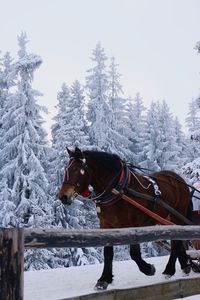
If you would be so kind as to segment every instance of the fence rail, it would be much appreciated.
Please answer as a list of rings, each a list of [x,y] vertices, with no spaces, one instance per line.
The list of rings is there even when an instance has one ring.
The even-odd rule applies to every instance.
[[[187,240],[192,240],[200,238],[200,226],[195,226],[161,225],[156,226],[142,227],[133,228],[113,229],[104,229],[82,230],[39,229],[26,229],[24,239],[25,237],[25,248],[46,248],[55,247],[59,248],[66,247],[85,247],[100,246],[119,245],[139,243],[165,239],[174,240],[172,239]]]
[[[24,282],[24,274],[23,270],[24,260],[24,248],[35,248],[66,247],[83,247],[130,244],[166,239],[191,240],[200,239],[200,226],[185,226],[171,225],[165,226],[159,225],[158,226],[131,228],[115,229],[74,230],[48,229],[20,229],[14,228],[4,229],[0,228],[0,299],[7,300],[23,300]]]

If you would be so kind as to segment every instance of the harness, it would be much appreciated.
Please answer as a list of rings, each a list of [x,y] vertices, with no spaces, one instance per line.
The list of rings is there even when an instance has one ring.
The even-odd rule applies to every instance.
[[[124,164],[118,181],[117,185],[112,188],[110,183],[109,186],[111,192],[107,195],[102,194],[95,202],[98,206],[97,208],[103,206],[109,206],[113,205],[122,199],[134,206],[144,213],[160,223],[164,225],[174,225],[174,223],[168,220],[163,218],[134,200],[133,198],[126,195],[127,192],[135,197],[150,201],[154,204],[158,204],[164,208],[169,212],[184,222],[188,225],[194,225],[192,222],[162,200],[161,197],[161,192],[157,183],[153,177],[145,176],[148,180],[151,183],[145,187],[140,181],[139,179],[126,164]],[[142,187],[146,190],[153,186],[154,192],[154,196],[146,195],[148,194],[141,193],[129,188],[131,174],[134,176]]]
[[[130,171],[126,164],[122,164],[122,166],[120,172],[108,185],[104,191],[101,195],[96,197],[92,199],[97,205],[102,206],[109,206],[113,205],[118,202],[121,198],[121,196],[120,195],[116,195],[112,193],[112,188],[114,188],[114,186],[117,190],[121,191],[125,190],[128,186],[130,182]]]
[[[91,193],[88,188],[79,194],[85,198],[88,198],[96,203],[98,209],[99,208],[107,206],[111,206],[115,204],[121,199],[122,199],[131,204],[160,223],[166,225],[171,225],[175,224],[168,220],[161,217],[131,198],[124,193],[127,193],[139,198],[150,201],[154,203],[154,205],[157,203],[163,207],[169,212],[187,224],[193,225],[193,223],[170,206],[161,199],[161,193],[158,186],[157,182],[152,177],[144,176],[150,183],[145,187],[142,183],[137,176],[127,164],[121,161],[121,169],[119,173],[112,179],[104,190],[101,194],[91,198]],[[129,186],[131,175],[135,177],[135,178],[143,188],[147,190],[152,186],[154,190],[154,196],[149,195],[141,193],[129,188]],[[66,170],[66,177],[64,180],[63,184],[70,184],[79,187],[80,185],[79,183],[80,177],[75,181],[77,182],[72,182],[69,177],[68,168],[75,162],[75,158],[71,158],[71,160]],[[87,171],[87,165],[85,159],[80,159],[83,165],[83,169],[80,170],[80,176],[84,175],[81,170]]]
[[[161,193],[157,184],[156,181],[151,178],[147,176],[144,177],[148,179],[149,183],[146,187],[145,187],[136,175],[130,168],[130,167],[126,165],[128,164],[122,163],[122,167],[119,175],[117,175],[117,180],[116,184],[113,184],[113,181],[116,181],[116,178],[110,182],[105,190],[101,195],[95,198],[91,199],[94,200],[97,205],[102,206],[109,206],[113,205],[119,201],[122,197],[122,194],[129,190],[129,185],[131,176],[134,176],[135,178],[139,183],[142,187],[143,189],[147,190],[152,186],[154,190],[154,195],[153,199],[156,204],[157,200],[161,195]],[[116,195],[116,193],[113,193],[113,189],[119,191],[119,195]]]

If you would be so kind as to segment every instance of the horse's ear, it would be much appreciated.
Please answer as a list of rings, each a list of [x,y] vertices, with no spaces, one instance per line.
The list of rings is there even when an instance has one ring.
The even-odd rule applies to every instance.
[[[81,150],[77,147],[75,147],[75,154],[76,158],[83,158],[83,154]]]
[[[73,156],[73,152],[69,149],[66,147],[66,149],[70,157]]]

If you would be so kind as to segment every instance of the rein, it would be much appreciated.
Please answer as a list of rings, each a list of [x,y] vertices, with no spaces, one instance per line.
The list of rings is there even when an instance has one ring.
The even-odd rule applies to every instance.
[[[147,215],[151,217],[160,223],[160,224],[165,225],[174,225],[174,223],[168,220],[161,217],[145,207],[137,202],[131,198],[125,195],[126,194],[121,194],[120,192],[115,189],[112,189],[112,193],[119,196],[124,200],[140,210],[141,211],[145,213]]]

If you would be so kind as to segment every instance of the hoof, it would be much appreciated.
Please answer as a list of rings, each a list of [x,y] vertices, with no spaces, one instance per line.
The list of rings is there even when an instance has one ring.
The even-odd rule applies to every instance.
[[[185,276],[186,275],[187,277],[187,274],[188,276],[191,271],[191,267],[192,266],[188,265],[186,267],[182,269],[182,270]]]
[[[156,270],[154,265],[151,265],[151,271],[149,275],[149,276],[153,276],[155,274]]]
[[[94,288],[96,290],[106,290],[108,286],[108,283],[105,281],[98,281]]]
[[[171,278],[175,273],[177,271],[173,268],[171,269],[167,268],[163,271],[162,275],[163,274],[166,279],[167,279]]]
[[[162,273],[165,280],[166,278],[167,280],[171,278],[173,275],[167,274]]]
[[[197,262],[191,261],[191,267],[193,271],[193,272],[198,273],[200,273],[200,266],[199,262]]]

